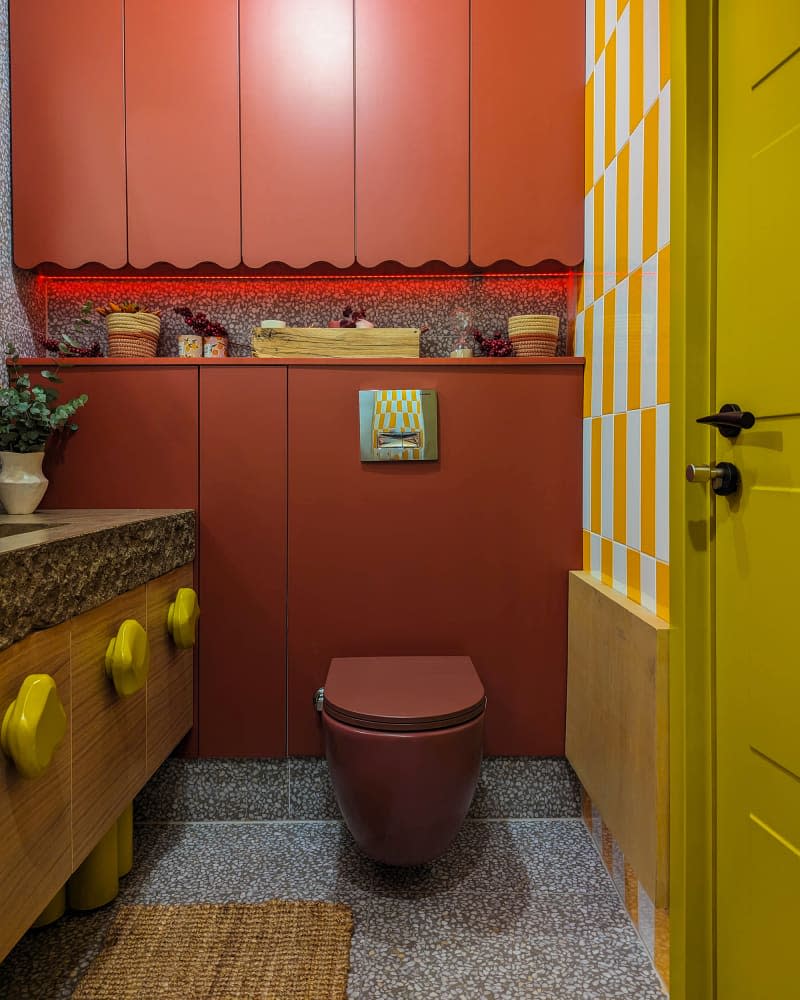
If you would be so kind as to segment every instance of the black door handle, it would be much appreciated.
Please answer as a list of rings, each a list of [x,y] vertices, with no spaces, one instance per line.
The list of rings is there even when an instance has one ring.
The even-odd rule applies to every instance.
[[[751,411],[743,411],[736,403],[726,403],[720,408],[721,412],[696,419],[698,423],[708,424],[717,428],[724,437],[731,438],[737,437],[742,429],[751,429],[754,425],[757,419]]]

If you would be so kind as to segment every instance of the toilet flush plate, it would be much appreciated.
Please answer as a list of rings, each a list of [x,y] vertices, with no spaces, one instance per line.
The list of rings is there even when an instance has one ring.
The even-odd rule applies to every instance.
[[[360,455],[362,462],[419,461],[438,460],[438,403],[436,390],[426,389],[376,389],[359,391]]]

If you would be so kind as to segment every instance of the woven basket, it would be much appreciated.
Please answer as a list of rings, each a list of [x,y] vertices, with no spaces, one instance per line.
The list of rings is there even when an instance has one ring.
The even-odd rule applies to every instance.
[[[508,328],[510,334],[520,333],[553,335],[558,336],[560,320],[560,316],[548,314],[532,314],[528,315],[520,315],[509,317]]]
[[[109,348],[108,353],[109,357],[154,357],[157,353],[160,331],[160,317],[146,312],[137,313],[111,313],[106,318]]]
[[[554,335],[538,333],[511,333],[510,338],[515,357],[547,357],[556,355],[558,344],[558,334]]]

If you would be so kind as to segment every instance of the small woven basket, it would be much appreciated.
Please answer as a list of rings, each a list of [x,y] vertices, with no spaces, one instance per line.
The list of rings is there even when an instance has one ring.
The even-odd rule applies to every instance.
[[[557,353],[560,319],[558,315],[540,314],[531,314],[513,316],[509,318],[509,337],[516,357],[544,357],[553,356]]]
[[[146,312],[136,313],[112,313],[105,317],[108,335],[108,357],[153,357],[157,354],[160,332],[160,317]]]
[[[558,336],[542,334],[526,334],[510,334],[510,338],[515,357],[548,357],[557,355]]]

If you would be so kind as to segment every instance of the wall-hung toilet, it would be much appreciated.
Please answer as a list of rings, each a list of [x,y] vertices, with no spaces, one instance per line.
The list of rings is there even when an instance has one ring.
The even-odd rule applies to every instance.
[[[453,841],[469,809],[480,773],[486,700],[484,688],[469,656],[430,656],[426,657],[365,657],[332,659],[328,672],[321,707],[326,754],[335,794],[347,826],[363,851],[375,860],[394,865],[418,865],[440,856]]]

